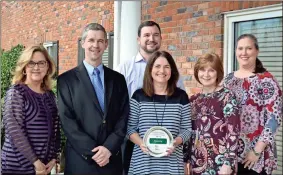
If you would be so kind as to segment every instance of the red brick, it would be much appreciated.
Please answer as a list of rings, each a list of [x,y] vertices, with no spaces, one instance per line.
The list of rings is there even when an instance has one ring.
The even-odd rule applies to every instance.
[[[185,56],[181,56],[183,57],[178,57],[176,60],[176,62],[181,63],[183,63],[187,61]]]
[[[182,26],[182,30],[185,31],[191,31],[192,29],[191,25],[184,25],[186,26]]]
[[[221,3],[223,2],[219,1],[211,1],[213,2],[209,2],[209,7],[211,8],[212,7],[213,8],[221,6]]]
[[[203,42],[215,41],[214,40],[214,35],[205,35],[207,36],[203,36]]]
[[[186,75],[187,73],[187,69],[180,68],[179,71],[180,75]]]
[[[186,63],[182,63],[182,68],[191,68],[191,62],[184,62]]]
[[[182,67],[182,63],[180,63],[176,62],[176,65],[178,69]]]
[[[187,69],[187,74],[189,75],[193,75],[194,73],[194,69],[192,67],[191,69]]]
[[[210,21],[212,22],[207,22],[203,24],[203,28],[205,29],[209,29],[214,27],[215,25],[214,21]]]
[[[208,8],[209,7],[209,3],[207,2],[205,3],[199,4],[198,6],[198,10],[203,10]]]
[[[196,20],[197,23],[200,23],[207,22],[208,17],[206,16],[200,16],[202,17],[198,17]]]
[[[216,27],[218,28],[213,28],[209,30],[209,35],[215,35],[225,33],[223,31],[223,27]]]
[[[208,35],[209,34],[209,30],[208,29],[205,29],[198,31],[198,33],[199,36]]]
[[[202,50],[193,50],[193,55],[202,55]]]
[[[187,45],[187,50],[183,51],[181,52],[183,52],[183,56],[187,56],[185,57],[190,56],[194,53],[193,52],[192,50],[188,50],[188,46]]]
[[[215,42],[210,42],[210,48],[222,48],[223,46],[223,42],[221,41],[213,41]]]
[[[195,36],[197,37],[192,37],[192,43],[198,42],[202,42],[202,36]]]
[[[185,87],[196,87],[197,83],[194,81],[183,81]]]

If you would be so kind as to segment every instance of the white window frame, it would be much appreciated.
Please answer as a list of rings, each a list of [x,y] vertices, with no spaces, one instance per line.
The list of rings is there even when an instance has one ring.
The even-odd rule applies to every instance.
[[[252,8],[240,10],[228,12],[224,12],[224,42],[223,55],[225,59],[224,60],[224,74],[226,75],[231,72],[233,71],[234,63],[234,45],[235,41],[234,39],[235,29],[235,25],[234,23],[243,21],[256,20],[269,18],[282,17],[282,3],[272,5],[254,8]]]

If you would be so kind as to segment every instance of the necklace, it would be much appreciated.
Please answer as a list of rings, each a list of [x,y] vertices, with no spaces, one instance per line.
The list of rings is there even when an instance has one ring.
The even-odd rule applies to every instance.
[[[204,103],[203,101],[204,104],[202,105],[209,107],[211,103],[211,101],[212,101],[210,97],[214,96],[213,95],[213,94],[217,88],[217,86],[216,86],[211,93],[204,94],[201,95],[203,95],[203,99]],[[203,89],[202,88],[202,93],[203,93]],[[206,101],[205,99],[206,96]],[[209,105],[208,103],[209,101]]]
[[[156,119],[158,126],[162,126],[164,115],[165,110],[167,103],[167,99],[168,99],[166,95],[165,98],[165,103],[162,114],[161,123],[160,125],[159,122],[156,109],[155,105],[154,94],[152,98],[153,98],[153,101],[154,107],[156,118]]]

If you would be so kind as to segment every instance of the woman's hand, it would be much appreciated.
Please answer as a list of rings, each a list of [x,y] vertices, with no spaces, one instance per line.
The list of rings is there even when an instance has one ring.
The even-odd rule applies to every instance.
[[[166,153],[167,151],[167,156],[170,156],[174,151],[177,145],[176,144],[176,140],[174,140],[173,143],[173,145],[167,148]]]
[[[56,165],[56,161],[57,160],[53,159],[46,165],[46,170],[47,174],[49,174],[54,166]]]
[[[228,175],[232,174],[232,171],[231,166],[224,164],[223,164],[218,172],[218,174],[223,175]]]
[[[35,168],[36,174],[37,175],[45,175],[49,174],[47,173],[45,164],[43,164],[39,159],[37,160],[33,163]]]
[[[184,168],[185,172],[184,170],[185,174],[186,175],[190,175],[190,163],[184,163]]]
[[[244,164],[244,168],[248,167],[250,169],[252,168],[254,164],[258,161],[260,156],[256,156],[254,152],[252,150],[247,153],[249,154],[247,154],[245,159],[242,163]]]
[[[142,143],[139,145],[141,150],[146,154],[148,154],[149,153],[148,148],[144,145],[146,144]]]

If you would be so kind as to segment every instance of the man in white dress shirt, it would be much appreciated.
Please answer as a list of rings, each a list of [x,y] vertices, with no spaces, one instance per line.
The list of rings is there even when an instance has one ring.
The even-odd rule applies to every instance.
[[[138,29],[138,36],[137,40],[139,45],[139,52],[133,58],[126,61],[118,66],[117,71],[124,75],[127,85],[129,96],[130,98],[136,90],[142,88],[144,75],[145,70],[148,59],[150,58],[152,54],[160,49],[162,39],[160,26],[156,22],[152,21],[146,21],[141,23]],[[127,140],[127,144],[126,142],[122,145],[123,157],[124,174],[127,174],[129,167],[133,149],[134,145],[131,141]],[[177,84],[178,87],[185,90],[183,82],[180,78]]]

